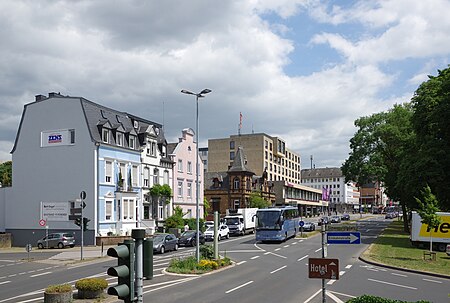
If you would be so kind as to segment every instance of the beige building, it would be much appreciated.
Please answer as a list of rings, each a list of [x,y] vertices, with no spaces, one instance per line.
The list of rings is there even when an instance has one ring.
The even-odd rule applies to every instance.
[[[258,133],[254,134],[233,135],[228,138],[218,139],[208,139],[208,172],[218,172],[227,171],[232,164],[237,152],[239,145],[244,148],[246,156],[246,166],[257,175],[262,176],[264,171],[267,171],[268,181],[284,181],[299,184],[301,183],[301,162],[300,155],[288,149],[284,140],[278,137],[273,137],[263,133]]]

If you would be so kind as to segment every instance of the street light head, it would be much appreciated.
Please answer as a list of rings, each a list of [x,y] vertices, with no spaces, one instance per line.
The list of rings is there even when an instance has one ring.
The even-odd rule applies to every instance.
[[[212,90],[208,89],[203,89],[199,94],[201,95],[206,94],[212,92]]]
[[[183,90],[185,89],[181,90],[181,93],[193,95],[197,95],[196,94],[187,90]]]

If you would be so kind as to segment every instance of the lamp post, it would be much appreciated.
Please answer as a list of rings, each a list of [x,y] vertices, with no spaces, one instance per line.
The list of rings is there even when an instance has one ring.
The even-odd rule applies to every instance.
[[[198,263],[200,261],[199,238],[199,195],[200,190],[199,187],[199,165],[198,161],[199,155],[199,119],[198,102],[199,98],[203,98],[205,94],[212,92],[210,89],[204,89],[199,93],[194,93],[190,91],[186,90],[181,90],[181,94],[182,93],[196,96],[196,258]]]

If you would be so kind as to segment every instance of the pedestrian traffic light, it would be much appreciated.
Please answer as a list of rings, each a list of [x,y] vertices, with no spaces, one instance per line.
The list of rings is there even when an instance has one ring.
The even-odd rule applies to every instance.
[[[108,294],[118,296],[119,299],[124,300],[124,302],[129,303],[133,302],[135,299],[134,287],[135,271],[134,267],[135,263],[135,258],[134,249],[135,245],[133,240],[125,240],[124,243],[120,243],[119,246],[108,248],[107,255],[112,257],[117,258],[117,266],[108,268],[107,273],[108,275],[118,277],[118,284],[115,286],[109,287],[107,291]]]
[[[88,224],[90,221],[91,220],[85,217],[83,217],[83,231],[86,231],[88,228]]]

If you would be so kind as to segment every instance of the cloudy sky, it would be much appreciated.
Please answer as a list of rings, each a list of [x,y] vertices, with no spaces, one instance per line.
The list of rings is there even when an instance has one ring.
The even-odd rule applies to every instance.
[[[80,96],[100,104],[164,124],[168,142],[175,142],[185,127],[195,128],[195,97],[179,93],[182,88],[197,92],[205,88],[213,90],[200,103],[200,146],[207,146],[207,138],[225,138],[238,132],[240,111],[243,116],[241,133],[262,132],[283,138],[289,148],[301,154],[304,168],[309,168],[311,154],[317,167],[338,166],[348,157],[350,139],[356,130],[353,125],[356,118],[389,109],[395,103],[408,102],[420,83],[448,66],[450,54],[450,1],[440,0],[344,1],[294,0],[270,0],[224,1],[202,0],[129,1],[103,0],[89,1],[1,0],[0,6],[0,161],[10,160],[13,144],[24,105],[34,101],[34,95],[58,92],[64,95]]]

